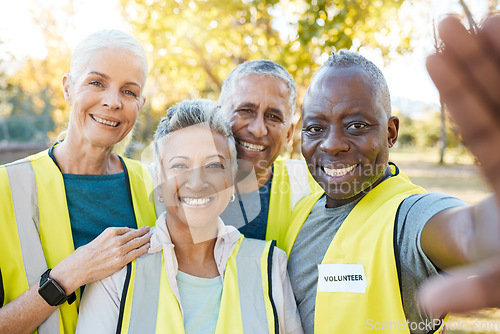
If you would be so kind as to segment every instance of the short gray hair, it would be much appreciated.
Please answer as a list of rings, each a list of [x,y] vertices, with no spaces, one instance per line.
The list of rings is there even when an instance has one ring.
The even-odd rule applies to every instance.
[[[217,105],[215,101],[204,99],[196,99],[194,100],[184,100],[169,108],[166,113],[167,115],[161,119],[155,132],[153,144],[154,156],[154,167],[157,175],[160,175],[161,163],[161,148],[169,136],[174,132],[190,126],[201,125],[208,125],[210,130],[218,133],[227,138],[228,142],[232,175],[235,175],[237,168],[237,154],[235,142],[230,125],[226,117]]]
[[[320,69],[328,67],[331,68],[339,68],[360,67],[365,71],[368,76],[368,80],[375,89],[385,111],[389,119],[391,115],[391,101],[389,89],[386,81],[380,69],[373,63],[358,53],[345,50],[341,50],[336,53],[333,52],[321,67]]]
[[[71,80],[80,76],[84,68],[88,62],[93,52],[103,49],[122,49],[127,51],[138,58],[142,65],[144,72],[144,80],[146,80],[148,72],[147,56],[141,43],[132,36],[120,30],[114,29],[103,29],[90,34],[80,41],[73,52],[70,69],[70,76]]]
[[[232,70],[223,83],[219,99],[219,104],[224,110],[226,104],[229,103],[230,99],[235,93],[236,83],[243,78],[252,75],[272,77],[280,79],[286,84],[289,93],[288,106],[290,110],[290,114],[289,119],[291,120],[293,114],[294,114],[296,106],[296,84],[289,72],[282,66],[272,61],[262,59],[260,60],[256,60],[248,61],[238,65],[237,67]]]

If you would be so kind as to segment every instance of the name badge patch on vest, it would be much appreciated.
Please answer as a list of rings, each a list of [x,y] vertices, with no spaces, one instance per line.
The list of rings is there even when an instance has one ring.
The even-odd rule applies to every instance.
[[[342,292],[365,293],[366,289],[366,279],[363,264],[318,264],[318,271],[319,275],[318,280],[318,291],[323,292]]]

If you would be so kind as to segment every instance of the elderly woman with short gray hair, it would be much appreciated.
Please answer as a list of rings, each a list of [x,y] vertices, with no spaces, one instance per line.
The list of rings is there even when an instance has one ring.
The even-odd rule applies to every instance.
[[[0,333],[27,333],[36,330],[40,333],[74,333],[77,323],[80,287],[108,276],[139,256],[146,253],[149,246],[149,227],[156,221],[155,206],[149,199],[153,186],[153,179],[144,164],[113,154],[113,147],[124,139],[131,130],[145,101],[143,90],[148,71],[145,51],[139,42],[129,34],[116,30],[100,30],[84,38],[74,50],[69,73],[62,78],[64,97],[70,108],[68,129],[64,140],[44,151],[0,168]]]
[[[160,193],[167,210],[157,221],[151,237],[151,247],[148,252],[123,269],[109,277],[88,286],[83,297],[77,333],[220,333],[303,333],[286,269],[286,257],[283,251],[275,247],[273,242],[245,238],[232,226],[226,226],[219,217],[233,196],[233,180],[236,169],[236,152],[234,139],[224,115],[217,107],[215,102],[206,100],[187,100],[172,106],[159,124],[154,138],[154,156]]]

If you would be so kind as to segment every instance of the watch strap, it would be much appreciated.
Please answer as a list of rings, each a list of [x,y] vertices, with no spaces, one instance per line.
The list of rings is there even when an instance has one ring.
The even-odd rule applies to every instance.
[[[51,269],[46,270],[41,276],[40,282],[39,285],[39,292],[42,297],[43,298],[52,306],[58,306],[62,304],[68,300],[68,304],[72,304],[76,299],[76,295],[75,292],[71,293],[69,296],[63,295],[59,301],[54,304],[52,304],[46,299],[44,295],[40,293],[40,288],[45,284],[46,284],[49,279],[51,280],[53,285],[57,286],[58,290],[63,291],[65,290],[60,287],[60,285],[53,279],[48,278],[51,271]]]
[[[40,285],[38,286],[42,286],[49,278],[49,276],[51,269],[49,269],[45,271],[41,276]]]

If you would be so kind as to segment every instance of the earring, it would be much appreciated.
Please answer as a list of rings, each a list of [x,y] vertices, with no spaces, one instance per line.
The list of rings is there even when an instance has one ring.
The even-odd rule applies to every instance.
[[[235,195],[234,192],[231,196],[231,197],[230,201],[233,202],[235,201]]]
[[[158,196],[158,200],[160,203],[164,203],[164,202],[163,198],[159,195]]]

